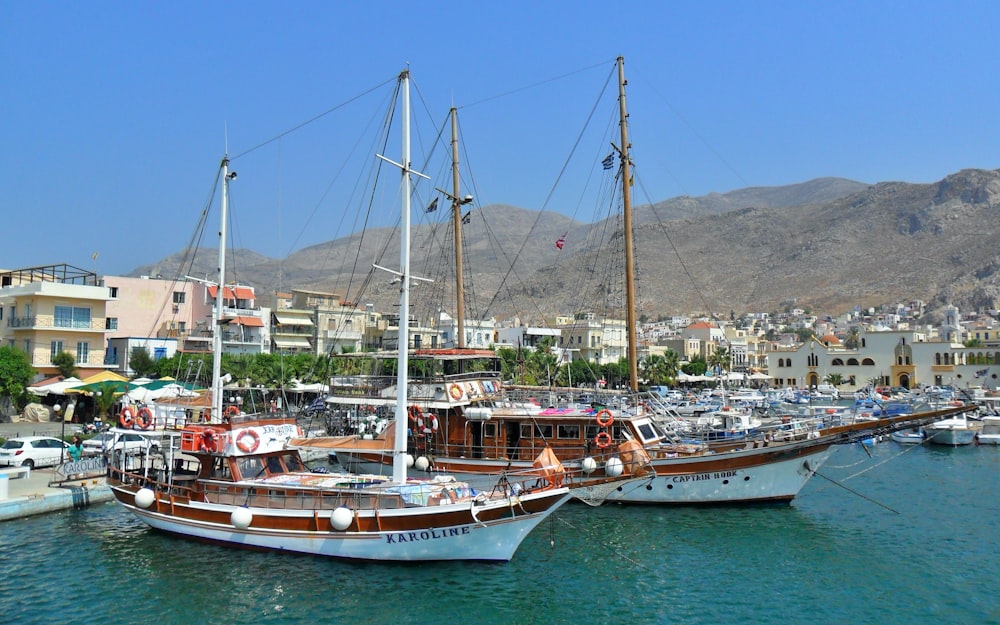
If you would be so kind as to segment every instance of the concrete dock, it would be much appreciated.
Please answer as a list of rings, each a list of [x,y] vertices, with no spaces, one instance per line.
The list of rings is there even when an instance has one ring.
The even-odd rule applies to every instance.
[[[111,500],[113,496],[103,477],[95,477],[56,484],[64,479],[52,468],[31,469],[26,477],[21,471],[16,475],[0,474],[0,521],[4,521],[51,512],[82,507]],[[0,435],[4,438],[33,435],[60,436],[61,423],[27,423],[11,424],[0,424]]]

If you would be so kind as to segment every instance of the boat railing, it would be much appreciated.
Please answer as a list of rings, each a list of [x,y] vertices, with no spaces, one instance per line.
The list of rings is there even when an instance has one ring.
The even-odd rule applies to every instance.
[[[153,470],[137,472],[131,469],[124,469],[109,465],[108,470],[109,477],[124,484],[131,484],[143,487],[147,487],[159,492],[164,493],[172,497],[182,497],[190,499],[195,495],[195,491],[190,485],[195,475],[180,474],[171,474],[161,470]]]

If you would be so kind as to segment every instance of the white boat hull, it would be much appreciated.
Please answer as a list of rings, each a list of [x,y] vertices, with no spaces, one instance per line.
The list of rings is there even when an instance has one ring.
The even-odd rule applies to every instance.
[[[920,444],[924,442],[925,440],[924,434],[920,432],[904,431],[898,431],[890,434],[890,438],[896,443],[905,445]]]
[[[959,446],[968,445],[974,442],[975,438],[975,431],[966,427],[965,428],[931,429],[926,429],[927,441],[933,444],[949,446]]]
[[[696,459],[686,458],[682,460],[685,470],[684,474],[672,472],[672,465],[678,464],[677,459],[652,460],[656,476],[643,481],[624,484],[609,495],[606,500],[632,504],[689,505],[783,502],[791,501],[830,455],[833,447],[815,448],[807,455],[791,455],[788,459],[757,464],[746,463],[746,466],[698,471]],[[725,459],[726,454],[704,457],[706,466]],[[755,452],[741,451],[735,454],[751,454]]]
[[[441,521],[438,525],[432,522],[421,529],[365,532],[328,529],[304,530],[286,530],[252,525],[243,531],[231,525],[198,518],[208,514],[231,513],[233,506],[192,502],[187,504],[171,503],[172,513],[142,508],[130,503],[131,495],[116,487],[116,498],[131,512],[148,525],[156,529],[197,539],[246,548],[283,551],[340,558],[389,561],[474,560],[509,561],[526,535],[571,496],[565,488],[558,504],[546,506],[541,512],[524,515],[505,514],[491,521],[447,525],[444,518],[456,512],[468,513],[471,505],[475,510],[473,516],[482,515],[492,508],[516,508],[520,511],[533,497],[551,497],[551,493],[531,494],[511,497],[506,503],[489,502],[485,504],[463,503],[440,506]],[[291,522],[297,517],[316,519],[316,526],[324,527],[333,511],[284,511],[283,515]],[[378,517],[383,524],[391,525],[395,517],[405,516],[410,513],[405,508],[398,510],[379,510]],[[275,517],[274,509],[248,508],[255,518]]]

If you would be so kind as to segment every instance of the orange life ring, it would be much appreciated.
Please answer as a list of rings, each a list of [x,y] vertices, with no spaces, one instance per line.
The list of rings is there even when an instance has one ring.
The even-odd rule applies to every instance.
[[[210,453],[216,452],[218,448],[217,442],[215,436],[215,431],[211,429],[206,429],[201,434],[200,451]]]
[[[240,409],[235,405],[230,405],[225,409],[224,414],[226,417],[233,416],[238,416],[240,413]]]
[[[246,429],[239,432],[236,436],[235,440],[237,448],[244,453],[252,453],[258,448],[260,441],[259,435],[253,429]],[[247,442],[246,438],[250,438],[250,442]]]
[[[127,428],[131,428],[135,421],[135,416],[133,412],[131,407],[126,406],[121,409],[120,413],[119,422],[122,427]]]
[[[153,422],[153,415],[152,410],[148,407],[145,406],[140,408],[135,418],[135,425],[140,429],[148,429]]]
[[[463,394],[461,387],[457,384],[452,384],[449,389],[449,393],[453,400],[460,400]]]
[[[613,423],[614,419],[613,415],[610,410],[602,409],[596,415],[596,420],[597,424],[601,427],[607,427]]]
[[[423,415],[422,411],[419,406],[414,405],[409,407],[408,412],[409,419],[413,425],[415,425],[419,429],[423,429]]]
[[[606,448],[611,444],[612,440],[611,435],[606,431],[600,431],[595,437],[594,441],[598,448],[602,449]]]

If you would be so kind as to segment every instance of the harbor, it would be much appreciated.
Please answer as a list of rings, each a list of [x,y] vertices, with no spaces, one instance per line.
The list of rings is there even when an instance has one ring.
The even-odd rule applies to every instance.
[[[602,622],[713,624],[730,622],[777,623],[824,622],[979,625],[1000,620],[994,581],[1000,573],[991,522],[1000,512],[999,456],[995,447],[902,446],[888,442],[864,450],[860,444],[840,447],[791,505],[708,508],[566,505],[533,532],[510,563],[487,566],[443,562],[404,566],[237,550],[189,541],[152,530],[116,505],[100,504],[0,524],[0,540],[19,549],[0,551],[0,596],[19,598],[5,607],[7,621],[31,625],[60,620],[117,625],[155,618],[158,623],[297,623],[315,621],[416,623],[475,622],[480,624]]]

